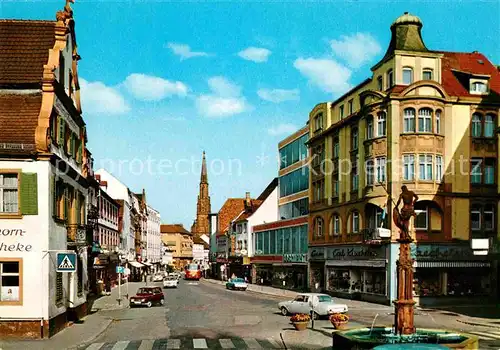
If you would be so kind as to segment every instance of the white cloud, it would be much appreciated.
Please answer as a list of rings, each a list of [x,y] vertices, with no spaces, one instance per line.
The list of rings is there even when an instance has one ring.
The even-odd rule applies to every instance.
[[[180,56],[180,61],[195,57],[206,57],[210,56],[210,54],[205,52],[199,51],[192,51],[189,45],[185,44],[181,44],[169,42],[167,46],[174,54]]]
[[[245,98],[241,96],[241,87],[229,81],[223,77],[217,76],[209,79],[208,82],[209,87],[212,93],[200,95],[195,102],[199,113],[203,116],[213,118],[222,117],[226,117],[247,111],[250,107]]]
[[[300,71],[302,75],[303,75],[309,79],[309,83],[316,85],[324,91],[329,93],[338,94],[346,92],[350,87],[349,80],[351,76],[351,70],[332,59],[300,58],[294,62],[294,67]]]
[[[357,33],[349,36],[341,36],[340,40],[331,40],[330,43],[332,49],[336,55],[344,60],[350,67],[357,68],[370,61],[381,52],[381,47],[374,37],[366,33]]]
[[[243,59],[252,61],[258,63],[266,62],[271,52],[270,50],[264,48],[250,47],[249,47],[244,50],[241,51],[237,54]]]
[[[126,113],[130,111],[130,107],[124,98],[117,89],[107,86],[101,82],[89,82],[84,79],[80,78],[79,83],[81,89],[82,105],[83,113],[94,114],[102,114],[117,115]]]
[[[286,134],[291,134],[299,129],[296,125],[285,123],[276,126],[268,129],[268,133],[273,136],[276,136]]]
[[[225,97],[238,97],[241,93],[241,87],[229,81],[221,76],[217,76],[209,79],[208,84],[213,93]]]
[[[135,73],[131,74],[125,79],[124,84],[125,88],[137,99],[148,101],[157,101],[173,95],[182,96],[186,96],[188,89],[186,85],[179,81],[171,81],[158,77]]]
[[[258,90],[257,93],[260,98],[264,100],[276,103],[287,101],[300,100],[300,91],[297,89],[288,89],[290,90],[282,89],[267,89],[263,88]]]

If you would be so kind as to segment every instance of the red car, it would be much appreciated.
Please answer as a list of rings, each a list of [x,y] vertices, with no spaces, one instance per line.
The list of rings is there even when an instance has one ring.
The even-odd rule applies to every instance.
[[[141,306],[145,306],[150,307],[154,305],[164,305],[165,299],[162,289],[159,287],[140,287],[137,292],[136,295],[130,298],[130,307]]]

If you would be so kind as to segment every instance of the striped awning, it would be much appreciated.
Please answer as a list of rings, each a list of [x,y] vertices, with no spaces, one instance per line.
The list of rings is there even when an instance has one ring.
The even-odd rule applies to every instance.
[[[413,267],[418,268],[481,268],[490,267],[490,262],[486,261],[414,261]]]

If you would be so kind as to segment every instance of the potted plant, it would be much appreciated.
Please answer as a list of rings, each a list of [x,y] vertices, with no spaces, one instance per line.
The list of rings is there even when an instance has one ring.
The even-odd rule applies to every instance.
[[[294,314],[290,319],[291,322],[294,326],[296,330],[301,331],[305,330],[306,329],[308,324],[311,319],[310,315],[306,314]]]
[[[330,321],[335,328],[340,330],[345,328],[349,320],[349,316],[345,314],[339,313],[334,313],[336,314],[332,314],[329,318]]]

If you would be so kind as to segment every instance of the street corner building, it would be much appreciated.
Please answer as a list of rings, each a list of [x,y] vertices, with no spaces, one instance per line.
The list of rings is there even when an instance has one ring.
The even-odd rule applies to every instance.
[[[394,21],[390,28],[392,35],[387,51],[378,63],[371,68],[371,76],[333,102],[320,103],[310,112],[309,121],[310,176],[309,255],[310,286],[340,296],[389,304],[396,299],[396,262],[399,250],[399,232],[391,217],[403,185],[418,195],[411,227],[415,276],[414,291],[416,301],[421,305],[484,302],[498,297],[498,221],[499,189],[498,156],[499,143],[497,134],[500,102],[500,70],[478,51],[465,53],[437,51],[427,48],[422,37],[423,23],[418,17],[405,13]],[[471,248],[471,239],[487,239],[490,248],[489,255],[477,256]]]
[[[87,177],[92,162],[86,148],[87,136],[81,112],[77,64],[80,57],[77,50],[73,13],[68,3],[65,8],[55,14],[55,21],[0,20],[0,338],[18,337],[39,338],[49,337],[64,327],[68,322],[86,314],[87,277],[87,258],[86,201],[88,185]],[[76,264],[76,272],[56,272],[57,252],[74,252],[78,258],[69,265]]]

